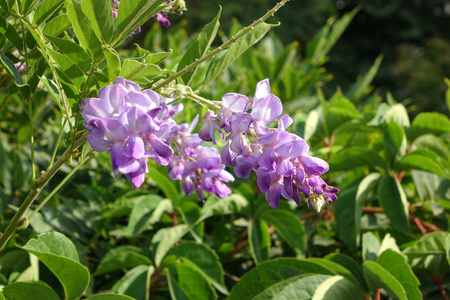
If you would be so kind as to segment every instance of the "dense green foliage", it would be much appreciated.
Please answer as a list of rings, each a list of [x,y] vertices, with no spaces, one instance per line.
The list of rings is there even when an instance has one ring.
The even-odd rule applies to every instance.
[[[358,12],[356,8],[337,20],[328,22],[316,36],[303,45],[296,42],[285,45],[276,34],[269,33],[255,46],[245,51],[235,48],[177,79],[209,99],[218,100],[225,92],[238,92],[251,96],[258,81],[269,77],[273,93],[279,96],[295,123],[290,129],[304,138],[316,155],[327,160],[331,167],[325,181],[340,189],[339,199],[319,213],[312,212],[305,206],[282,200],[278,209],[272,209],[257,188],[255,177],[235,181],[231,186],[234,193],[223,200],[211,195],[203,204],[197,196],[184,196],[180,183],[171,181],[166,171],[151,161],[149,176],[142,188],[136,190],[122,177],[115,179],[106,153],[94,153],[86,143],[61,167],[26,214],[36,213],[9,241],[0,256],[0,299],[78,299],[84,297],[90,300],[163,299],[374,299],[379,292],[384,299],[442,299],[445,290],[450,294],[450,118],[450,83],[446,99],[431,99],[447,103],[446,112],[423,112],[411,118],[402,100],[374,90],[371,85],[383,59],[382,55],[351,85],[333,91],[330,97],[320,89],[333,79],[324,67],[335,44]],[[85,96],[95,95],[98,88],[111,82],[118,75],[138,81],[142,86],[153,87],[161,79],[181,69],[179,62],[191,62],[205,54],[214,38],[220,12],[208,16],[211,23],[199,37],[187,33],[182,22],[163,30],[157,25],[152,26],[137,47],[127,36],[141,24],[134,16],[155,14],[161,1],[134,0],[135,9],[116,21],[100,15],[101,9],[91,7],[92,1],[45,1],[37,7],[32,25],[20,26],[19,16],[6,22],[7,6],[16,1],[0,0],[1,26],[0,161],[1,233],[5,229],[33,187],[31,159],[39,172],[48,172],[55,159],[51,152],[56,148],[56,158],[72,145],[82,127],[78,114],[79,101]],[[206,110],[189,99],[183,99],[186,108],[178,118],[189,121]],[[251,45],[264,36],[271,26],[265,23],[238,43]],[[219,38],[226,42],[243,27],[235,20],[225,34],[219,31]],[[21,9],[31,11],[36,1],[21,0]],[[30,70],[19,71],[14,65],[25,60]],[[107,11],[109,0],[99,1]],[[37,205],[48,196],[49,201],[42,207]],[[30,144],[30,132],[35,140]]]

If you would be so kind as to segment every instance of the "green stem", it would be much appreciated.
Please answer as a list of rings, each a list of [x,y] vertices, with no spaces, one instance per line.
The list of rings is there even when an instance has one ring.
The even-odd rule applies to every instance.
[[[176,73],[170,76],[166,79],[159,83],[153,86],[152,89],[157,90],[166,85],[177,78],[183,75],[187,72],[191,70],[210,58],[214,57],[216,55],[221,51],[228,47],[249,32],[254,28],[271,16],[289,0],[283,0],[278,3],[262,17],[254,22],[249,26],[244,28],[240,31],[237,34],[217,48],[209,52],[204,56],[196,60],[192,63]]]
[[[42,190],[45,186],[57,172],[62,166],[68,158],[74,153],[68,148],[63,154],[55,163],[50,169],[44,173],[37,179],[32,187],[32,189],[10,222],[5,231],[0,237],[0,251],[2,250],[11,237],[16,231],[20,225],[20,221],[29,207],[38,196]],[[88,132],[83,132],[79,139],[74,142],[74,149],[76,149],[87,141],[86,135],[87,136]]]
[[[47,201],[51,199],[58,190],[71,178],[76,171],[88,161],[93,157],[91,156],[87,156],[89,157],[86,157],[74,168],[72,170],[58,185],[58,186],[54,188],[51,192],[39,205],[28,218],[29,222],[39,210],[45,205]]]
[[[66,124],[67,120],[68,119],[65,119],[61,130],[54,148],[50,162],[48,169],[52,167],[55,160],[56,154],[59,147],[60,141],[61,143],[62,136],[64,132],[64,128]]]
[[[212,101],[204,98],[194,93],[187,93],[186,96],[187,97],[191,99],[204,106],[204,105],[208,105],[214,108],[215,109],[221,109],[219,108],[221,107]]]
[[[31,171],[32,175],[31,178],[31,182],[33,182],[36,178],[35,162],[34,147],[34,135],[33,120],[32,101],[34,97],[35,96],[31,96],[30,99],[24,99],[24,102],[28,104],[29,123],[30,129],[30,133],[31,163]],[[24,55],[25,61],[26,73],[28,76],[29,68],[28,55],[26,42],[25,39],[25,28],[24,23],[22,18],[21,20],[21,24],[23,39]]]

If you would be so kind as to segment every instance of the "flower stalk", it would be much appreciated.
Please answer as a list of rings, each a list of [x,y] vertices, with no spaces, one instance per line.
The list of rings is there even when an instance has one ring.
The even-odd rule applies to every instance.
[[[283,5],[290,0],[283,0],[278,3],[262,17],[255,21],[249,26],[244,28],[240,31],[234,36],[217,48],[211,51],[202,57],[196,60],[192,63],[176,73],[170,76],[166,79],[158,83],[151,88],[157,91],[168,84],[172,81],[198,66],[205,61],[215,56],[221,51],[225,49],[231,45],[239,39],[244,36],[257,26],[263,22],[271,16],[273,16],[275,12],[279,10]]]

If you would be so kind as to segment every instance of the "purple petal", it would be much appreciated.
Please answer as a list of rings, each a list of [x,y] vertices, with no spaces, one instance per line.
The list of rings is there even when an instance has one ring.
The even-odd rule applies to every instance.
[[[249,100],[247,96],[241,94],[235,93],[228,93],[222,96],[222,106],[228,109],[232,112],[245,112],[249,103]]]
[[[274,183],[270,188],[265,194],[266,196],[266,198],[272,208],[274,208],[274,209],[278,207],[280,198],[281,196],[281,185],[278,183]]]
[[[128,91],[137,91],[137,92],[141,90],[139,85],[129,80],[125,79],[121,77],[117,77],[114,82],[114,84],[120,84],[124,86]]]
[[[232,192],[230,188],[222,182],[218,180],[215,180],[214,185],[215,190],[215,194],[220,198],[224,198],[231,194]]]
[[[254,97],[253,100],[256,103],[258,100],[267,96],[270,94],[270,86],[269,79],[265,79],[257,83]]]
[[[124,150],[121,144],[120,143],[116,143],[111,149],[111,163],[113,167],[113,168],[115,171],[118,167],[119,166],[124,164],[130,160],[130,157],[125,156],[124,154]],[[116,176],[118,175],[116,174],[115,174]]]
[[[313,175],[321,175],[328,171],[329,167],[328,163],[322,159],[316,157],[312,157],[308,155],[304,155],[301,159],[302,164],[306,172],[307,173]]]
[[[136,107],[132,107],[127,111],[126,116],[126,121],[122,117],[118,119],[128,124],[128,129],[135,133],[145,134],[149,134],[155,132],[156,126],[153,121],[148,114],[144,111]]]
[[[257,178],[257,184],[261,192],[265,193],[266,192],[267,192],[270,186],[270,176],[268,175],[259,175]]]
[[[144,142],[141,137],[140,137],[136,135],[132,135],[127,141],[124,147],[124,155],[130,157],[137,159],[141,158],[145,153],[145,149]]]
[[[286,114],[279,119],[278,124],[278,130],[284,130],[290,126],[293,122],[293,120],[290,116]]]
[[[119,172],[123,174],[127,174],[137,172],[141,167],[141,165],[139,161],[135,159],[130,159],[128,162],[118,167]]]
[[[96,128],[94,128],[87,136],[87,140],[88,140],[93,150],[99,152],[110,150],[113,144],[112,142],[106,140],[104,136],[103,132],[102,132]]]
[[[231,132],[234,133],[245,133],[248,129],[253,120],[253,118],[251,114],[243,113],[236,113],[231,117],[230,122]]]
[[[190,178],[188,177],[184,179],[182,183],[182,188],[184,191],[186,195],[191,195],[194,189],[194,184]]]
[[[258,165],[263,169],[269,171],[274,170],[274,160],[272,156],[273,152],[273,150],[272,149],[268,149],[258,156],[257,159]]]
[[[166,159],[170,159],[173,155],[174,152],[173,152],[172,148],[163,142],[156,138],[152,139],[149,140],[149,141],[155,152],[160,156]]]
[[[282,111],[282,104],[280,99],[271,93],[270,95],[260,100],[256,103],[254,108],[251,113],[255,120],[260,120],[267,124],[273,121],[279,116],[281,115]]]
[[[283,161],[278,164],[277,163],[276,169],[277,173],[285,177],[291,176],[293,172],[293,168],[292,163],[288,160],[283,160]]]

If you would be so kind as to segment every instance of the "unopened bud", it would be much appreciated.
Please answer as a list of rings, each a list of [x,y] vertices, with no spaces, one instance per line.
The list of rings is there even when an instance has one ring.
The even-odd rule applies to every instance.
[[[25,230],[29,225],[29,221],[26,216],[24,216],[19,220],[18,225],[18,230]]]

